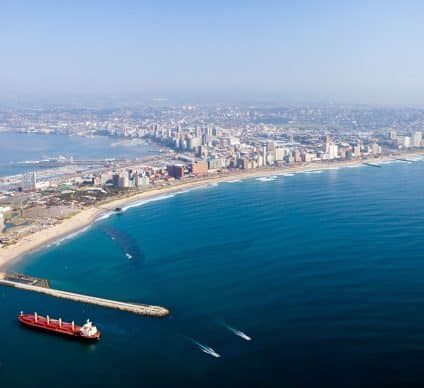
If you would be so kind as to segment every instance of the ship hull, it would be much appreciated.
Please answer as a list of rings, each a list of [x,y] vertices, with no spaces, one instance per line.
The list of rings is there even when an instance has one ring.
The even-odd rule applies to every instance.
[[[18,319],[21,325],[34,330],[43,331],[50,334],[58,335],[87,342],[99,341],[100,337],[100,331],[93,336],[84,336],[80,334],[80,326],[76,325],[72,328],[72,323],[63,322],[60,324],[58,320],[54,320],[52,319],[48,322],[46,318],[42,317],[37,317],[37,321],[33,315],[21,315]]]

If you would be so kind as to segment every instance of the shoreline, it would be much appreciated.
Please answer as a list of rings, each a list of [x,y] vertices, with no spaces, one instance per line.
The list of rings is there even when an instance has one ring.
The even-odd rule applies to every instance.
[[[424,156],[424,152],[403,153],[395,156],[382,156],[378,158],[346,161],[324,162],[318,162],[286,167],[274,167],[259,169],[234,171],[227,174],[219,174],[193,180],[183,181],[174,185],[155,188],[142,192],[131,194],[123,198],[114,198],[109,201],[82,210],[70,218],[57,224],[38,231],[31,235],[24,237],[15,244],[0,248],[0,270],[5,270],[13,263],[29,254],[43,249],[55,242],[64,239],[89,227],[116,208],[134,205],[143,200],[153,199],[165,195],[169,195],[184,190],[202,187],[217,183],[250,179],[310,171],[327,170],[359,166],[367,163],[395,162],[396,157],[406,159]]]

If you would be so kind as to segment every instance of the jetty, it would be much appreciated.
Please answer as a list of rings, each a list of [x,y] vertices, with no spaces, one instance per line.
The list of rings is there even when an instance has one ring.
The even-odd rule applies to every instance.
[[[0,273],[0,285],[28,291],[35,292],[62,299],[70,300],[75,302],[91,304],[99,306],[123,311],[139,315],[155,317],[160,318],[169,315],[169,310],[163,307],[144,304],[132,303],[125,302],[108,299],[55,289],[50,288],[48,283],[38,283],[43,279],[33,278],[23,275],[25,279],[23,282],[20,278],[16,279],[15,274]]]
[[[362,164],[372,167],[381,168],[382,166],[378,164],[368,163],[370,162],[366,162]]]
[[[413,163],[414,161],[409,159],[401,158],[395,158],[395,160],[404,162],[409,163]]]

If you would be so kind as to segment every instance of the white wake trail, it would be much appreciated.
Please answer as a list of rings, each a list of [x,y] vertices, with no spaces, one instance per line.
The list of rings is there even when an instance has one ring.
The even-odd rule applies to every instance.
[[[222,323],[225,328],[226,328],[234,334],[247,341],[251,341],[252,339],[252,338],[242,331],[234,328],[230,326],[225,323]]]

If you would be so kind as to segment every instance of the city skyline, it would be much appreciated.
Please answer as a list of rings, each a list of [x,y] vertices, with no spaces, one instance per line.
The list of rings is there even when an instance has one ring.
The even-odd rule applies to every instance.
[[[369,3],[362,1],[353,3],[329,1],[319,2],[303,1],[299,3],[269,1],[265,3],[232,1],[201,4],[191,1],[174,3],[166,1],[152,3],[128,1],[113,4],[94,1],[87,4],[79,1],[62,3],[60,8],[52,2],[5,2],[0,19],[0,40],[6,60],[2,63],[0,100],[4,102],[28,100],[54,102],[58,101],[69,102],[78,99],[97,101],[133,101],[156,98],[184,99],[190,102],[200,101],[285,102],[329,102],[408,105],[424,105],[420,92],[423,85],[421,74],[424,58],[419,49],[424,31],[420,18],[424,7],[418,0],[401,5],[394,1]]]

